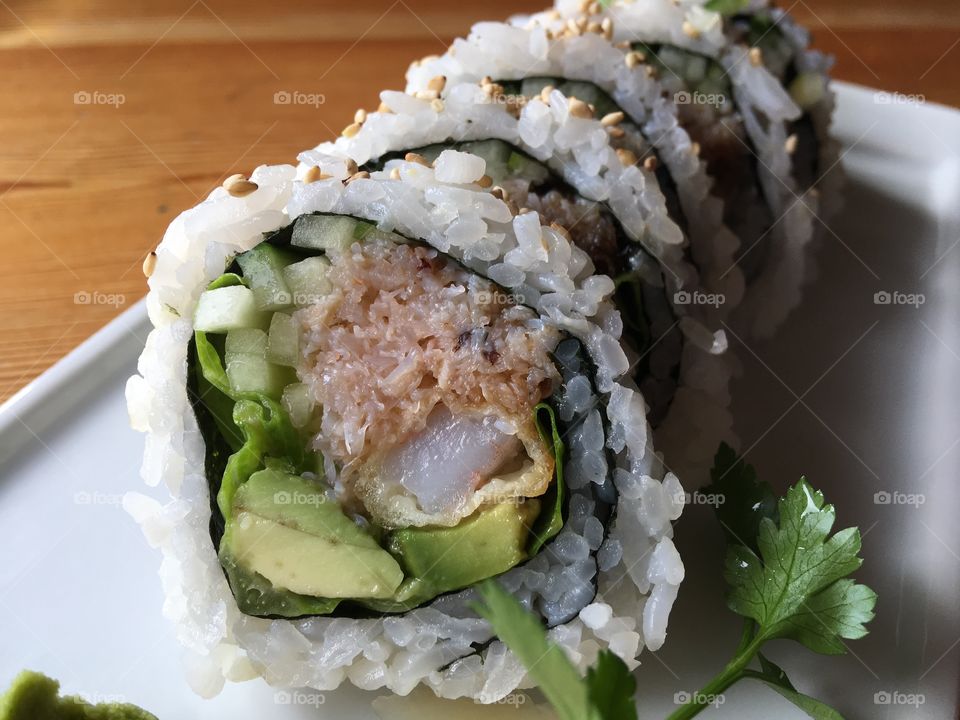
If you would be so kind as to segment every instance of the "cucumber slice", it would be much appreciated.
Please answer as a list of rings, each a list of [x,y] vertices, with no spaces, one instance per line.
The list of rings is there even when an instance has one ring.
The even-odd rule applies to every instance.
[[[257,307],[254,292],[243,285],[235,285],[205,291],[201,294],[194,315],[194,329],[202,332],[222,333],[233,329],[263,327],[266,317]]]
[[[329,293],[333,287],[327,277],[331,264],[327,258],[320,256],[314,256],[290,265],[283,269],[283,277],[292,295],[292,300],[297,307],[303,307],[317,302],[319,298]]]
[[[262,330],[253,328],[238,328],[227,331],[225,345],[225,355],[246,354],[256,355],[260,357],[266,357],[267,353],[268,340],[267,333]]]
[[[293,246],[326,252],[331,251],[345,251],[350,248],[357,239],[356,234],[358,221],[353,218],[342,216],[318,215],[304,215],[297,219],[293,227],[291,242]]]
[[[279,400],[286,385],[296,381],[296,377],[291,369],[279,366],[269,362],[263,357],[246,353],[226,354],[226,372],[230,386],[236,393],[243,393],[247,392],[260,393],[269,397]]]
[[[307,384],[293,383],[285,387],[282,392],[281,403],[289,415],[292,423],[298,429],[306,426],[314,414],[315,404],[311,396]],[[323,470],[323,463],[321,457],[318,464],[322,476]]]
[[[236,259],[242,270],[245,279],[250,283],[258,309],[266,311],[275,311],[289,308],[292,304],[289,290],[282,276],[282,269],[298,259],[296,255],[267,243],[262,243],[251,250],[240,255]]]
[[[266,347],[266,356],[269,361],[279,365],[291,367],[296,367],[299,359],[299,332],[297,324],[292,316],[279,312],[272,315]]]

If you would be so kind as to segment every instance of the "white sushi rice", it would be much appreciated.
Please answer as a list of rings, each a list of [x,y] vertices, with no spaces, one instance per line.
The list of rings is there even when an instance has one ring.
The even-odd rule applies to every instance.
[[[514,216],[507,205],[474,184],[439,182],[432,167],[392,160],[384,171],[343,184],[348,164],[331,160],[323,166],[330,179],[309,183],[297,180],[292,166],[259,167],[250,178],[259,188],[247,197],[234,197],[221,188],[172,223],[158,249],[146,305],[154,327],[126,392],[132,425],[147,435],[142,477],[149,486],[165,485],[171,497],[165,504],[136,493],[123,502],[163,557],[160,573],[166,596],[164,614],[175,623],[193,689],[204,697],[217,694],[226,680],[239,681],[260,675],[276,687],[331,690],[347,680],[365,689],[386,688],[403,695],[422,682],[444,697],[471,697],[489,703],[528,683],[521,663],[491,634],[489,626],[464,609],[469,593],[444,597],[404,616],[376,619],[320,618],[273,620],[243,615],[237,608],[209,535],[210,497],[204,470],[204,445],[187,394],[187,354],[196,299],[236,254],[255,246],[266,232],[285,226],[304,212],[332,212],[368,219],[382,228],[425,241],[482,274],[499,267],[516,276],[515,290],[547,320],[580,340],[597,370],[594,390],[583,380],[571,379],[561,411],[578,422],[572,431],[570,519],[549,549],[504,576],[504,582],[523,602],[535,604],[548,619],[579,615],[551,629],[551,635],[581,667],[591,661],[600,647],[609,647],[633,666],[643,648],[657,649],[665,640],[668,615],[685,571],[670,536],[684,504],[680,484],[651,449],[643,399],[624,377],[630,367],[619,342],[621,320],[607,299],[613,288],[608,278],[593,275],[590,260],[558,231],[540,226],[535,214]],[[607,477],[607,466],[620,493],[614,521],[606,539],[583,491]],[[477,170],[476,158],[449,157],[440,174],[460,181]],[[592,582],[597,581],[601,591],[593,598]],[[599,406],[591,399],[596,391],[603,397]],[[489,643],[478,653],[472,645]]]

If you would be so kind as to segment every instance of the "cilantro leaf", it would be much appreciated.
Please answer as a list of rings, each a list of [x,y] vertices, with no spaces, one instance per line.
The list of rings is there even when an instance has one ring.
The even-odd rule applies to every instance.
[[[798,707],[815,720],[843,720],[843,718],[836,710],[821,702],[796,690],[784,671],[759,652],[758,657],[763,673],[748,676],[763,681],[771,688]]]
[[[746,546],[758,553],[757,540],[761,521],[765,518],[777,518],[777,505],[773,490],[769,483],[760,481],[754,468],[739,457],[731,447],[724,443],[717,452],[711,472],[711,484],[704,489],[704,493],[715,495],[723,501],[716,507],[715,512],[730,542]]]
[[[598,656],[596,664],[587,671],[587,683],[590,702],[604,720],[637,720],[637,712],[634,697],[636,689],[636,680],[623,661],[615,654],[608,650],[604,650]]]
[[[861,545],[859,530],[851,527],[829,536],[835,521],[835,508],[824,503],[823,495],[802,479],[779,503],[779,525],[769,518],[761,520],[758,542],[759,556],[744,546],[734,546],[729,549],[725,575],[731,587],[728,603],[731,610],[759,623],[758,636],[765,640],[776,638],[794,638],[814,651],[832,653],[844,652],[841,638],[855,639],[867,634],[864,624],[872,618],[876,595],[867,588],[848,582],[834,584],[861,566],[858,555]]]
[[[704,9],[728,16],[735,15],[748,9],[750,5],[749,0],[708,0],[704,5]]]
[[[495,582],[490,581],[481,585],[479,590],[483,603],[474,609],[491,624],[495,632],[524,665],[545,696],[556,710],[560,720],[602,720],[591,706],[586,684],[560,647],[550,642],[544,628],[536,617],[525,610],[521,604]]]

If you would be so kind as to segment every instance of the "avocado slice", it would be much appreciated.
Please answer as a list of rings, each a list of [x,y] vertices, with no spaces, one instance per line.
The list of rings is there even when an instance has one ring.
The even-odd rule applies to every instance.
[[[377,544],[376,540],[347,517],[336,503],[327,497],[320,486],[310,480],[273,469],[267,469],[255,473],[237,489],[233,502],[233,514],[224,537],[224,549],[237,565],[268,580],[273,587],[301,595],[325,598],[390,598],[403,581],[404,575],[397,561]]]
[[[391,534],[387,546],[392,554],[400,559],[408,576],[430,587],[435,595],[467,587],[487,578],[503,573],[526,559],[530,529],[539,514],[539,501],[530,499],[520,503],[508,502],[482,508],[454,527],[427,527],[401,529]]]

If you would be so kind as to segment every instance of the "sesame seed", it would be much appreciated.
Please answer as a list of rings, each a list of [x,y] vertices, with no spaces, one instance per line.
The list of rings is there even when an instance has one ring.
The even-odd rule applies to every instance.
[[[701,32],[694,26],[688,21],[684,21],[682,27],[682,31],[689,37],[693,39],[697,39],[701,36]]]
[[[429,167],[430,165],[425,158],[421,155],[413,152],[409,152],[404,156],[404,160],[407,162],[419,164],[424,166]]]
[[[437,92],[438,94],[442,92],[445,86],[446,82],[446,77],[442,75],[439,75],[434,77],[429,81],[427,86],[429,90]]]
[[[613,20],[609,17],[605,17],[601,24],[601,29],[604,36],[608,39],[612,37],[613,31]]]
[[[655,172],[659,164],[658,160],[656,156],[651,155],[645,158],[643,166],[647,171],[651,172]]]
[[[570,115],[575,117],[588,119],[593,117],[593,113],[589,105],[575,97],[569,97],[568,110]]]
[[[432,100],[430,105],[433,110],[438,113],[442,112],[445,106],[442,100],[438,99]]]
[[[615,111],[617,112],[612,112],[602,117],[600,121],[602,125],[607,127],[616,125],[622,122],[625,116],[622,111]]]
[[[415,98],[422,100],[431,101],[439,98],[439,92],[432,90],[423,90],[415,92]]]
[[[785,149],[788,154],[793,155],[797,149],[798,145],[798,137],[796,134],[792,134],[786,139],[785,144]]]
[[[587,13],[591,15],[596,15],[601,12],[601,8],[598,2],[594,1],[595,2],[590,2],[587,8]]]
[[[635,51],[631,51],[625,55],[625,63],[628,68],[634,68],[644,62],[645,58],[642,53]]]
[[[367,111],[361,108],[357,110],[354,116],[354,122],[358,124],[362,124],[366,121],[367,117]]]
[[[483,175],[478,181],[477,179],[477,184],[482,188],[487,188],[492,187],[493,183],[492,178],[488,175]]]
[[[540,97],[541,101],[545,104],[549,104],[550,95],[555,89],[553,85],[547,85],[542,89],[540,93]]]
[[[380,102],[377,111],[379,113],[385,114],[389,114],[393,113],[392,109],[384,102]]]
[[[348,178],[345,182],[346,186],[357,180],[362,179],[367,179],[370,177],[370,173],[367,171],[361,171],[354,174]]]
[[[356,162],[352,158],[347,160],[346,165],[347,174],[352,175],[358,172],[358,167]]]
[[[520,215],[524,215],[533,212],[529,207],[523,207],[518,210],[518,214]]]
[[[330,176],[322,172],[318,166],[312,166],[307,171],[304,177],[304,182],[309,184],[310,183],[330,178]]]
[[[611,138],[617,139],[621,138],[625,136],[625,131],[621,128],[616,126],[612,126],[607,128],[608,133]]]
[[[588,33],[598,34],[602,34],[601,24],[595,21],[592,21],[588,24],[586,29]]]
[[[502,200],[506,199],[507,195],[506,191],[501,186],[495,186],[490,190],[490,194],[498,199]]]
[[[157,261],[157,254],[155,251],[151,251],[145,258],[143,262],[142,269],[146,278],[150,278],[152,275],[155,269]]]
[[[401,180],[401,174],[399,168],[395,167],[391,169],[389,176],[391,180]]]
[[[258,185],[248,180],[242,174],[235,174],[224,181],[223,186],[232,197],[245,197],[258,189]]]
[[[343,137],[351,138],[355,137],[359,132],[361,128],[361,124],[355,122],[346,127],[342,132]]]
[[[759,67],[763,65],[763,54],[761,48],[757,47],[754,47],[749,50],[749,60],[752,66]]]
[[[700,143],[694,141],[691,145],[691,153],[695,156],[699,156],[701,151]]]
[[[637,157],[633,151],[622,148],[618,148],[616,153],[622,165],[627,166],[631,166],[637,164]]]

